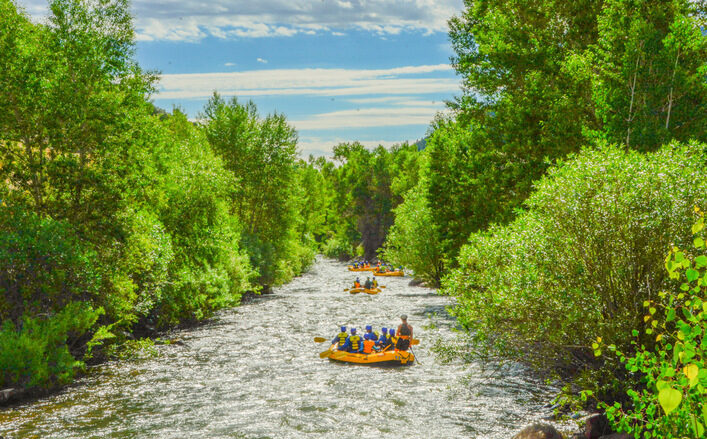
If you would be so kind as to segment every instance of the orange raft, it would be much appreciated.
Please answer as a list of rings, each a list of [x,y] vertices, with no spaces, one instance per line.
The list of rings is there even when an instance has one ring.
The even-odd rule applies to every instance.
[[[352,266],[348,266],[348,271],[360,272],[369,271],[375,271],[377,267],[373,267],[369,266],[370,267],[355,268]]]
[[[333,344],[330,349],[331,352],[327,358],[331,360],[350,363],[361,364],[384,365],[409,365],[413,363],[415,359],[414,353],[408,351],[402,351],[395,349],[391,349],[380,352],[376,352],[368,354],[358,353],[353,353],[336,350],[336,344]]]
[[[375,271],[374,274],[374,276],[404,276],[404,272],[402,271],[389,271],[383,272]]]
[[[351,288],[349,291],[351,294],[364,293],[372,295],[378,294],[381,290],[378,288],[369,289],[363,288]]]

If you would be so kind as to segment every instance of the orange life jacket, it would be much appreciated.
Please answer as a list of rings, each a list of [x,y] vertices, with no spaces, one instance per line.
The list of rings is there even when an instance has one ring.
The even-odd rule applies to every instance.
[[[367,354],[368,354],[372,353],[373,349],[374,344],[375,346],[375,341],[368,339],[370,340],[365,340],[363,343],[363,352]]]
[[[354,287],[357,288],[361,288],[361,284],[358,282],[354,282]]]

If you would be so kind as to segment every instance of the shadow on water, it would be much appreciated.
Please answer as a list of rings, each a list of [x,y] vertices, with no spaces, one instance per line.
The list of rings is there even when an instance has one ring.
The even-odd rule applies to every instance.
[[[408,285],[408,278],[390,278],[380,282],[388,288],[378,295],[353,295],[343,291],[355,278],[342,263],[319,258],[312,270],[287,285],[275,289],[272,295],[255,296],[238,308],[223,311],[205,325],[169,333],[185,343],[156,346],[158,356],[134,361],[107,363],[97,367],[76,384],[55,395],[0,411],[0,436],[13,439],[26,438],[266,438],[332,438],[466,437],[490,439],[505,438],[529,423],[549,414],[542,406],[554,389],[543,386],[521,368],[509,368],[493,375],[477,364],[441,363],[431,349],[435,341],[450,342],[459,336],[452,329],[454,320],[446,310],[452,299],[434,294],[429,289]],[[420,344],[413,349],[419,362],[403,367],[346,364],[318,358],[324,346],[313,343],[313,336],[333,337],[342,325],[363,329],[368,323],[378,330],[382,327],[397,327],[400,314],[407,313]]]

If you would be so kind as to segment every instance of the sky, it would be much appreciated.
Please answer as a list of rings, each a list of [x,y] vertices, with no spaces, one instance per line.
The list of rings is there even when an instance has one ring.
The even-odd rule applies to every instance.
[[[205,103],[214,91],[242,102],[253,100],[263,116],[273,112],[283,113],[298,132],[301,155],[330,155],[334,146],[341,142],[359,141],[369,147],[417,140],[424,137],[435,114],[445,109],[445,102],[460,94],[460,82],[448,60],[453,53],[447,37],[447,19],[463,10],[463,0],[132,0],[137,38],[137,60],[143,68],[161,72],[158,91],[153,97],[154,104],[169,111],[178,106],[193,119],[197,119]],[[46,14],[46,0],[17,0],[37,20]]]

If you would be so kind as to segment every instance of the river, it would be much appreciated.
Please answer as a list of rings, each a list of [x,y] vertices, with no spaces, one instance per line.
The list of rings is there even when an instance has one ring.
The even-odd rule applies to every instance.
[[[168,334],[183,341],[183,345],[157,345],[157,355],[138,360],[106,363],[93,368],[75,384],[47,398],[0,410],[0,435],[7,439],[32,438],[409,438],[509,438],[523,427],[550,413],[543,407],[556,390],[541,384],[519,367],[508,367],[489,375],[479,364],[439,363],[431,349],[433,342],[455,338],[454,323],[445,310],[452,300],[435,294],[431,289],[409,286],[410,278],[380,278],[381,284],[387,286],[380,295],[352,294],[342,291],[359,273],[349,273],[340,262],[319,258],[309,272],[266,296],[258,297],[237,308],[222,311],[205,325]],[[394,368],[350,365],[319,358],[318,354],[329,346],[312,342],[315,336],[333,337],[341,324],[362,329],[367,325],[397,327],[401,313],[407,313],[420,344],[413,349],[419,360],[412,366]]]

